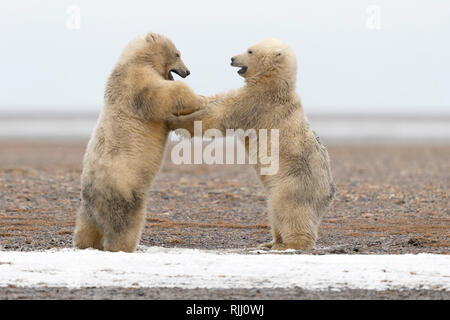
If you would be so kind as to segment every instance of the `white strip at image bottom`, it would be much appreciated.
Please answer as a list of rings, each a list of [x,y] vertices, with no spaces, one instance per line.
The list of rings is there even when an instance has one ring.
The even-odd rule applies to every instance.
[[[26,252],[0,251],[0,287],[12,286],[25,287],[66,287],[71,288],[94,287],[131,287],[154,288],[160,287],[193,289],[194,288],[215,288],[219,289],[240,288],[292,288],[297,287],[307,290],[339,290],[354,289],[381,290],[399,290],[420,289],[450,291],[450,255],[425,254],[411,255],[321,255],[279,254],[272,252],[228,250],[222,251],[151,247],[140,247],[136,253],[114,253],[95,250],[60,249]]]

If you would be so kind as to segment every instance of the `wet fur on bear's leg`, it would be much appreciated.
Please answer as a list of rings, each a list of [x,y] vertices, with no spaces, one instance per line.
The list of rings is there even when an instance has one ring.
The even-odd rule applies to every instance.
[[[134,252],[138,244],[144,224],[145,220],[145,208],[141,207],[134,212],[130,213],[131,217],[129,219],[127,228],[123,228],[119,230],[115,230],[114,226],[110,226],[109,230],[105,233],[104,240],[104,249],[107,251],[118,252],[116,251],[130,252]]]
[[[101,226],[101,231],[103,235],[103,249],[107,251],[118,251],[133,252],[138,243],[145,218],[144,194],[136,189],[128,188],[132,190],[127,192],[119,190],[114,178],[110,177],[101,179],[97,175],[101,176],[101,171],[85,175],[82,191],[82,212],[93,212],[92,219],[97,225]],[[83,225],[83,220],[77,222],[77,228]],[[79,237],[82,241],[84,234],[80,234]],[[80,215],[82,217],[87,215]]]

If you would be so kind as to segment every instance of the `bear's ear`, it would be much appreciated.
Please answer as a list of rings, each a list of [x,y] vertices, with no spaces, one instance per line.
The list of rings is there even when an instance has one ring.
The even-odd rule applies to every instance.
[[[155,33],[151,32],[146,35],[146,41],[152,43],[157,41],[158,37],[159,36]]]
[[[277,63],[282,62],[284,58],[284,53],[282,49],[277,49],[277,50],[273,52],[273,61]]]

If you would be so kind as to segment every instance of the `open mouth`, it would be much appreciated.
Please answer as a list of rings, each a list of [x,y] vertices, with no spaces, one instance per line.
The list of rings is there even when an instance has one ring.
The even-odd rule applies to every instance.
[[[177,70],[173,69],[171,69],[168,73],[168,77],[167,75],[168,80],[173,81],[174,79],[173,74],[172,76],[172,72],[176,73],[177,75],[181,76]]]
[[[246,72],[248,68],[247,66],[245,66],[241,67],[238,71],[239,76],[240,75],[244,75]]]
[[[187,78],[185,77],[190,73],[184,74],[184,73],[179,71],[175,69],[172,69],[168,72],[167,79],[173,81],[174,79],[173,74],[172,76],[172,72],[177,74],[178,75],[183,78]]]

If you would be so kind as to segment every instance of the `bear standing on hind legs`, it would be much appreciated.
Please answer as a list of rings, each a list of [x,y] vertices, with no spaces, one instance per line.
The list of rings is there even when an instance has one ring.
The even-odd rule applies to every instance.
[[[297,68],[295,55],[287,45],[277,40],[265,40],[249,48],[246,52],[232,58],[232,66],[239,67],[238,74],[245,78],[246,85],[237,90],[207,98],[207,107],[189,115],[170,118],[171,129],[186,128],[193,134],[193,121],[202,121],[203,131],[214,128],[226,133],[226,129],[268,129],[279,129],[279,157],[278,172],[273,175],[259,175],[268,195],[269,205],[269,219],[272,229],[273,241],[259,245],[263,248],[279,250],[290,249],[310,249],[314,247],[320,223],[335,194],[335,187],[331,173],[328,152],[310,128],[305,116],[298,96],[295,90]],[[258,159],[255,169],[260,173],[262,165]]]
[[[81,207],[78,213],[74,235],[74,244],[79,248],[96,248],[101,250],[133,252],[138,244],[145,219],[145,196],[153,179],[160,167],[169,130],[165,122],[171,114],[187,114],[193,112],[200,106],[201,100],[188,86],[179,81],[173,81],[172,71],[184,78],[190,73],[180,58],[180,53],[169,39],[159,34],[149,33],[144,36],[138,37],[128,44],[108,80],[105,93],[105,104],[86,150],[81,181]]]

